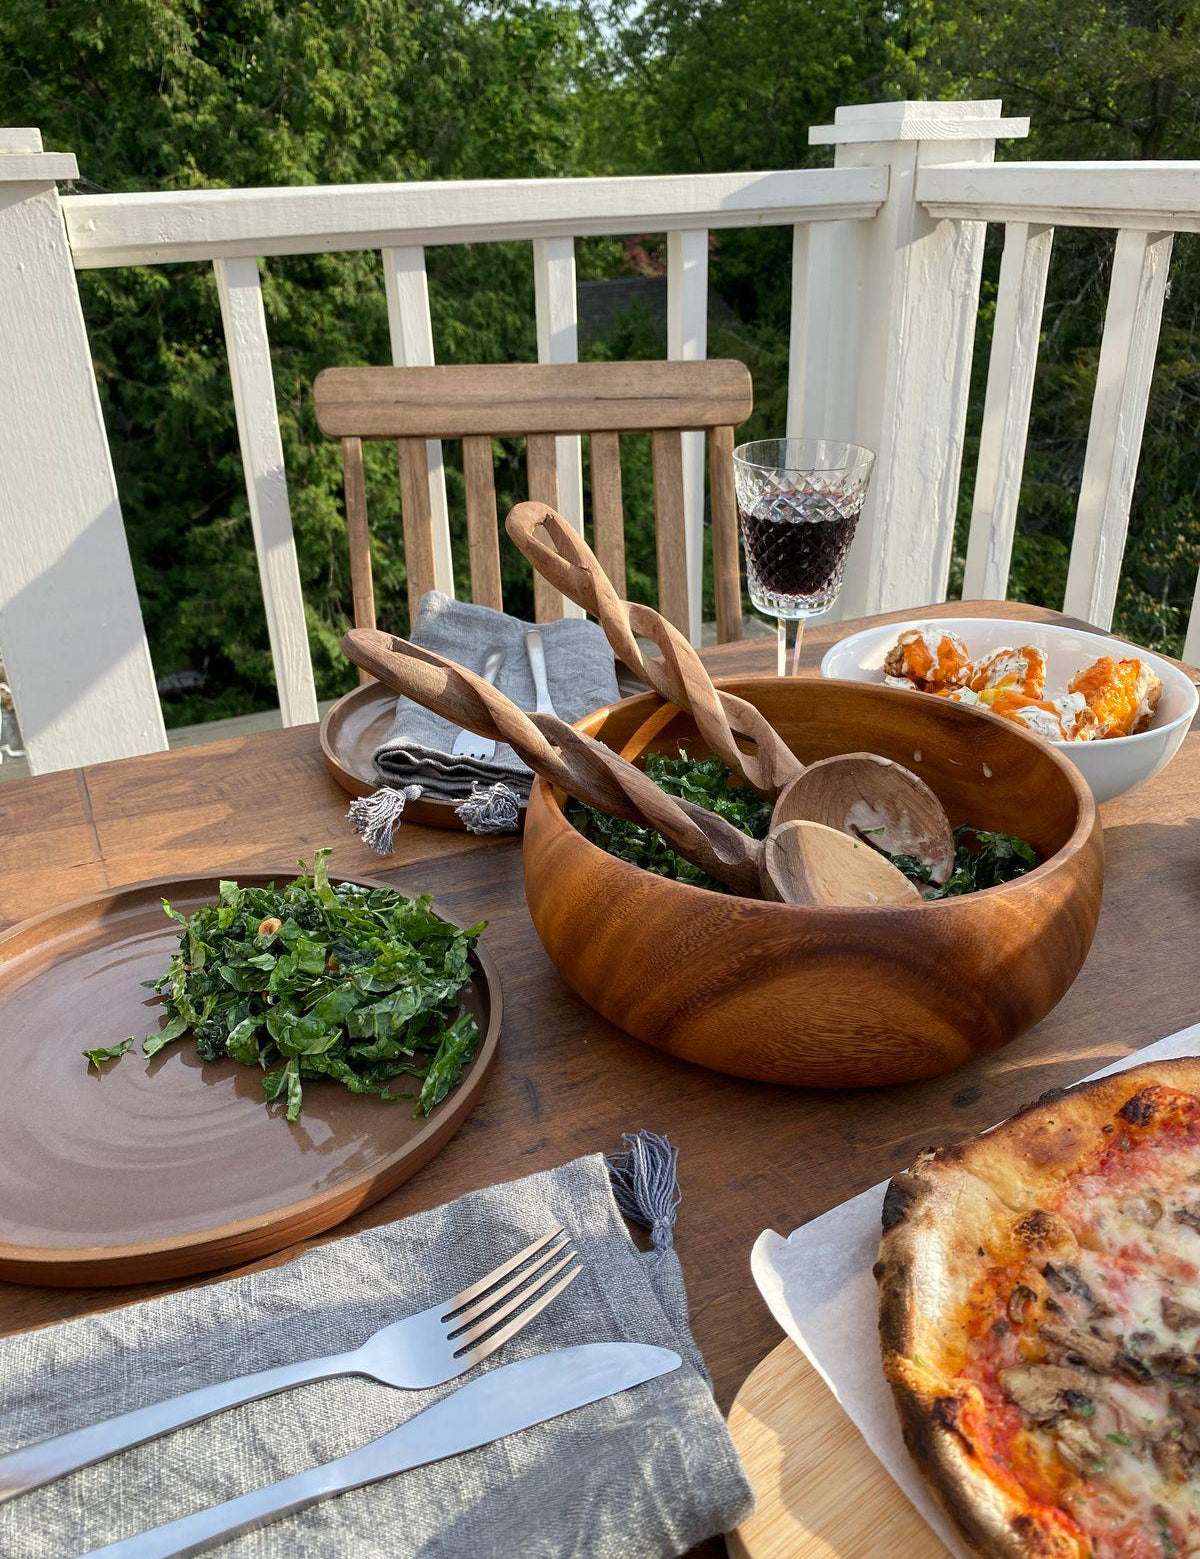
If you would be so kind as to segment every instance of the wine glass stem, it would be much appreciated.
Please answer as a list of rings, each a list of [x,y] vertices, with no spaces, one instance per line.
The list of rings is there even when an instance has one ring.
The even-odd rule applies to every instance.
[[[777,674],[782,677],[789,674],[789,658],[787,638],[789,619],[778,618],[777,623]],[[800,655],[806,619],[802,617],[795,620],[795,637],[791,653],[790,675],[797,675],[799,671]]]
[[[796,631],[792,654],[791,673],[794,677],[799,671],[801,646],[803,641],[806,619],[802,617],[796,620]]]

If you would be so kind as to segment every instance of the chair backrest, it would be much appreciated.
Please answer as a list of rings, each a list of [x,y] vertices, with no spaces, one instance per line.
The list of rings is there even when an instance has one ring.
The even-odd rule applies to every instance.
[[[659,610],[686,634],[689,620],[682,433],[693,430],[708,433],[713,570],[718,640],[740,638],[742,625],[736,506],[731,459],[734,427],[750,416],[752,383],[745,365],[728,359],[691,362],[649,361],[545,365],[533,364],[399,368],[350,367],[325,369],[315,380],[314,399],[318,425],[327,436],[342,440],[355,626],[375,626],[362,448],[363,439],[396,439],[410,614],[434,581],[434,534],[429,485],[427,440],[462,440],[472,600],[499,609],[502,605],[498,520],[492,458],[492,438],[526,439],[528,498],[559,508],[555,439],[562,435],[588,435],[594,551],[622,594],[627,590],[619,435],[649,432],[652,446]],[[535,617],[547,622],[564,614],[561,593],[535,575]]]

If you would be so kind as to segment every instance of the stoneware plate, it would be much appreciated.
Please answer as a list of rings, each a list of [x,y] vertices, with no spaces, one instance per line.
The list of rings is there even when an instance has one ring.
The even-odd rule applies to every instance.
[[[335,702],[327,711],[320,725],[320,741],[327,769],[338,784],[353,797],[371,795],[380,785],[372,757],[393,722],[397,694],[373,680],[357,687]],[[405,804],[403,821],[461,831],[465,831],[465,823],[456,813],[456,802],[419,798]],[[523,826],[526,808],[521,805],[518,830]]]
[[[1045,652],[1047,667],[1047,697],[1064,694],[1073,675],[1100,657],[1141,658],[1163,681],[1163,692],[1150,728],[1136,735],[1089,742],[1050,742],[1074,763],[1087,780],[1098,803],[1111,800],[1158,774],[1177,753],[1198,707],[1198,693],[1187,673],[1176,663],[1109,636],[1054,624],[985,618],[955,618],[933,624],[959,635],[973,660],[1008,645],[1029,644]],[[875,626],[843,639],[829,649],[821,662],[821,674],[828,678],[882,683],[884,659],[903,630],[924,625],[923,620]]]
[[[159,977],[177,944],[179,928],[161,910],[163,896],[186,914],[217,897],[219,876],[161,879],[99,894],[23,922],[0,940],[0,1279],[64,1286],[141,1282],[213,1270],[252,1260],[328,1228],[382,1197],[417,1171],[449,1140],[473,1108],[495,1058],[501,1021],[501,988],[495,962],[480,944],[462,1004],[479,1022],[483,1040],[460,1086],[426,1118],[414,1119],[407,1099],[392,1104],[325,1082],[305,1082],[303,1115],[294,1125],[263,1103],[259,1071],[228,1060],[204,1064],[187,1036],[147,1062],[137,1046],[97,1074],[81,1050],[158,1027],[159,999],[139,982]],[[295,868],[226,874],[246,886],[289,881]],[[396,886],[370,879],[333,877],[374,886]]]

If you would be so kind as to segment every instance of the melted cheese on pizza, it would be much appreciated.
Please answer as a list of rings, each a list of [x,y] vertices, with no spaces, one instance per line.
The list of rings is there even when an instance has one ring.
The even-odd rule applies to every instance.
[[[967,1302],[960,1376],[974,1409],[962,1422],[995,1481],[1031,1501],[1043,1529],[1061,1524],[1099,1559],[1168,1559],[1200,1552],[1200,1126],[1200,1098],[1154,1085],[1135,1095],[1103,1130],[1097,1152],[1039,1209],[1022,1217],[1017,1259],[997,1262],[975,1286]]]

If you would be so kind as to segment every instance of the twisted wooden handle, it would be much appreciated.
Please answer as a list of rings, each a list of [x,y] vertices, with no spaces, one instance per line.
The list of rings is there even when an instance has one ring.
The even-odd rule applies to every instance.
[[[760,711],[744,700],[715,688],[695,648],[683,634],[651,608],[621,600],[604,570],[582,537],[555,511],[544,504],[527,501],[512,508],[505,522],[508,535],[535,569],[567,597],[597,617],[618,659],[664,698],[690,712],[708,747],[753,788],[773,798],[803,767]],[[661,651],[661,658],[645,658],[638,645],[637,636],[651,640]],[[738,745],[738,736],[755,744],[753,753],[745,753]]]
[[[509,744],[535,774],[598,810],[657,830],[684,857],[740,894],[761,898],[759,869],[761,846],[708,810],[667,795],[650,777],[599,742],[550,714],[527,714],[481,677],[419,646],[377,630],[354,629],[345,635],[342,648],[350,660],[402,695],[473,732]]]

